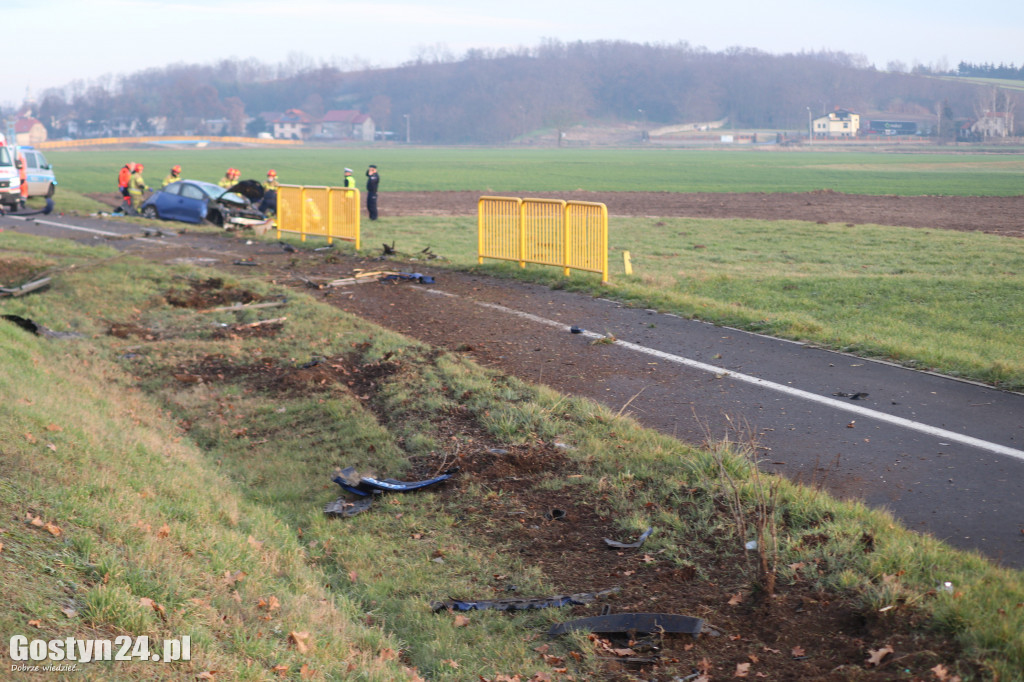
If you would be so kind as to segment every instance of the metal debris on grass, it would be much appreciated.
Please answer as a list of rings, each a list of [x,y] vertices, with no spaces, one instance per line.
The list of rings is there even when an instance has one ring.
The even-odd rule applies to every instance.
[[[575,631],[585,631],[597,633],[657,633],[690,634],[696,639],[702,633],[717,636],[721,633],[707,625],[699,618],[681,615],[660,613],[623,613],[619,614],[608,614],[553,624],[547,634],[552,637]]]
[[[0,297],[17,297],[47,287],[51,281],[51,277],[45,277],[21,285],[17,287],[0,287]]]
[[[369,510],[372,506],[374,500],[372,496],[368,496],[352,501],[345,500],[344,498],[340,498],[326,505],[324,509],[324,513],[331,516],[348,517],[354,516]]]
[[[359,474],[354,467],[348,467],[337,472],[332,480],[346,491],[362,497],[368,496],[378,492],[407,492],[421,489],[451,478],[457,470],[453,469],[447,471],[436,477],[420,481],[410,482],[404,482],[389,478],[383,480]]]
[[[478,600],[474,601],[464,600],[431,601],[430,606],[433,612],[448,611],[492,610],[505,611],[517,611],[589,604],[619,592],[622,588],[615,587],[591,593],[581,593],[538,598],[526,598],[495,600]]]
[[[604,538],[604,541],[609,548],[622,549],[638,548],[642,546],[647,539],[649,538],[653,531],[653,527],[649,527],[638,539],[638,540],[632,543],[623,543],[606,538]]]

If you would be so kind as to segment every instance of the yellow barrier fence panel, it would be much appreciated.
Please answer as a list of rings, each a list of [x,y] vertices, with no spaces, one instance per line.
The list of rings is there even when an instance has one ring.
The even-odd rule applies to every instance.
[[[330,188],[323,186],[305,186],[303,193],[303,227],[302,240],[305,241],[306,235],[313,235],[325,237],[329,236],[329,220],[331,216],[329,203],[330,195]]]
[[[295,185],[281,185],[278,190],[276,224],[277,222],[277,237],[280,238],[282,232],[301,232],[302,222],[302,187]]]
[[[600,273],[604,282],[608,282],[608,219],[606,206],[601,203],[569,201],[566,207],[566,239],[567,243],[565,267],[574,269]]]
[[[565,252],[565,238],[564,227],[566,202],[561,200],[541,199],[524,199],[522,205],[522,227],[524,250],[523,261],[533,263],[558,266],[564,266]]]
[[[361,203],[359,190],[336,187],[331,187],[329,197],[330,214],[328,242],[332,237],[354,242],[357,251],[360,247],[360,209]]]
[[[484,257],[489,258],[518,261],[522,260],[522,248],[520,222],[522,200],[518,198],[485,196],[478,199],[478,262],[482,263]]]

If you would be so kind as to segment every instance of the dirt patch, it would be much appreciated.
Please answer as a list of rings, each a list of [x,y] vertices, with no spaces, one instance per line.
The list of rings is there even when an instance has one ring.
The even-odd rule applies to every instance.
[[[740,193],[630,192],[590,192],[580,191],[559,193],[518,193],[514,196],[598,202],[605,203],[611,216],[685,217],[700,218],[743,218],[763,220],[795,220],[856,225],[869,224],[984,232],[1006,236],[1024,237],[1024,197],[881,196],[853,195],[827,190],[792,194]],[[381,194],[380,205],[381,216],[428,215],[475,215],[480,192],[398,192]]]
[[[854,195],[828,190],[794,193],[592,192],[580,190],[571,192],[517,192],[513,196],[598,202],[606,204],[611,216],[684,217],[701,218],[742,218],[762,220],[794,220],[855,225],[868,224],[983,232],[1005,236],[1024,237],[1024,196],[996,197]],[[394,192],[380,194],[379,210],[382,217],[429,215],[452,216],[475,216],[481,192],[450,191],[446,192]],[[120,194],[93,194],[88,196],[114,207],[120,204]]]
[[[209,278],[205,280],[189,282],[189,289],[182,291],[170,291],[165,294],[166,302],[175,307],[205,309],[236,304],[246,304],[261,301],[262,297],[249,291],[228,285],[220,278]]]
[[[27,258],[0,256],[0,287],[12,288],[27,283],[45,271],[51,264]]]

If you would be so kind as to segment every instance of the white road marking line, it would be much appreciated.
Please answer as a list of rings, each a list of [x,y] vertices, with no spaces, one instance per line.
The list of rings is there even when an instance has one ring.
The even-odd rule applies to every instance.
[[[86,232],[104,236],[119,237],[129,236],[128,235],[99,230],[49,221],[36,219],[33,221],[40,224],[77,231]],[[6,216],[12,218],[16,218],[23,221],[29,221],[30,219],[26,217],[10,216]]]
[[[614,345],[691,368],[747,383],[864,417],[912,430],[947,441],[952,441],[994,453],[1008,456],[1024,461],[1024,451],[1016,449],[860,406],[837,400],[792,387],[643,346],[634,343],[616,340]],[[529,320],[539,324],[562,329],[566,328],[567,324],[496,304],[468,299],[480,306]],[[464,298],[458,295],[433,289],[421,288],[423,292],[455,298]],[[606,338],[602,335],[584,330],[580,334],[593,339]]]

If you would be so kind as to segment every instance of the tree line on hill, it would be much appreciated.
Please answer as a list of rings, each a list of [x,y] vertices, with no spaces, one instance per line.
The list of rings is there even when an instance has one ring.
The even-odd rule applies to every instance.
[[[956,75],[967,77],[976,77],[1002,79],[1017,80],[1024,80],[1024,64],[1020,67],[1015,67],[1012,62],[1011,65],[986,63],[977,64],[961,61],[958,65]]]
[[[58,136],[71,120],[82,131],[88,121],[130,119],[139,121],[144,132],[147,119],[166,117],[168,131],[182,130],[187,119],[227,118],[232,134],[255,134],[266,129],[258,114],[298,108],[315,117],[330,109],[357,109],[372,116],[378,130],[392,130],[402,140],[409,125],[415,142],[433,144],[507,144],[541,130],[558,130],[586,122],[629,123],[644,128],[727,119],[731,127],[777,130],[806,130],[809,113],[816,117],[840,107],[867,117],[916,120],[972,116],[978,107],[981,86],[952,78],[933,78],[926,68],[910,72],[877,70],[862,57],[841,52],[823,51],[775,55],[754,49],[735,48],[714,52],[684,44],[658,45],[611,41],[565,43],[548,41],[536,47],[511,50],[472,50],[456,59],[442,49],[395,68],[344,68],[298,60],[274,66],[251,60],[226,60],[206,65],[176,64],[86,83],[79,81],[43,92],[32,112]]]

